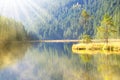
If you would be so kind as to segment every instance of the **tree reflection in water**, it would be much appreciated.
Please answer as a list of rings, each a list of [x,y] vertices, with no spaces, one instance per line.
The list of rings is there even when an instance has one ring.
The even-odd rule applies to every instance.
[[[11,65],[15,63],[19,60],[21,60],[22,56],[23,58],[27,49],[27,46],[29,46],[24,43],[19,42],[18,44],[18,42],[14,42],[4,41],[5,42],[0,42],[0,69],[2,69],[6,67],[10,67],[8,66]]]
[[[1,67],[2,65],[2,68],[7,67],[5,66],[9,67],[8,69],[1,71],[0,70],[0,75],[4,75],[6,76],[1,78],[2,80],[6,80],[6,77],[13,78],[15,78],[12,80],[118,80],[120,79],[119,74],[120,76],[120,55],[113,54],[111,55],[100,54],[88,55],[79,54],[81,55],[72,54],[70,51],[71,48],[68,46],[66,46],[68,51],[62,50],[60,51],[56,48],[52,46],[45,46],[42,48],[41,49],[41,44],[36,46],[33,46],[29,47],[27,51],[26,50],[27,48],[25,44],[21,44],[15,43],[17,44],[9,44],[13,47],[11,49],[9,46],[4,48],[1,45],[2,50],[1,51],[1,55],[0,59],[3,64],[0,64]],[[14,63],[19,60],[20,60],[19,62],[14,65],[16,66],[7,66]],[[12,74],[13,75],[12,77],[8,76]],[[4,55],[2,54],[5,53]],[[11,73],[8,72],[10,71]],[[51,45],[53,45],[52,43]],[[69,52],[67,53],[65,52]],[[24,59],[23,57],[24,55]],[[62,55],[59,55],[60,54]],[[69,57],[68,55],[69,54]]]

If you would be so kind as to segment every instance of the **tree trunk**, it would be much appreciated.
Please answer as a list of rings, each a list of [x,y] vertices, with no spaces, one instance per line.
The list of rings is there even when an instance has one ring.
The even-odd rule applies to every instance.
[[[108,27],[109,26],[105,25],[105,33],[104,34],[105,38],[105,42],[108,43]]]

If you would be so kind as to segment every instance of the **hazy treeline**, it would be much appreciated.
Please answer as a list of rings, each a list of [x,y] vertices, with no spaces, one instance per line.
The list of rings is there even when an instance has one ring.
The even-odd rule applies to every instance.
[[[19,41],[17,40],[22,41],[27,39],[27,34],[22,23],[18,22],[13,19],[2,16],[0,16],[0,41],[13,41],[11,40],[15,41]]]

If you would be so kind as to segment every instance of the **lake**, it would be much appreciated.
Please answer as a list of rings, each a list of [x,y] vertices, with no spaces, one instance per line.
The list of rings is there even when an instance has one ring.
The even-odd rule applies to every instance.
[[[116,54],[112,54],[108,55],[100,53],[92,55],[86,54],[73,54],[72,51],[72,44],[74,43],[34,43],[30,44],[20,43],[14,43],[10,44],[7,44],[3,46],[0,46],[1,50],[0,48],[0,79],[3,80],[119,80],[120,78],[120,55]]]

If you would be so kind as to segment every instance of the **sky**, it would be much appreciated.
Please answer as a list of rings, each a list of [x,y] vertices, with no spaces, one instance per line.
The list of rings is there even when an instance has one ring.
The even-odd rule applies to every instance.
[[[58,9],[58,8],[63,6],[71,0],[58,0],[60,1],[56,0],[0,0],[0,15],[6,16],[14,19],[21,22],[25,25],[25,29],[29,31],[34,31],[34,32],[38,29],[37,25],[41,23],[46,23],[46,20],[50,20],[52,18],[53,20],[53,14],[51,12],[52,10],[51,9],[55,10]],[[41,22],[38,22],[39,21]]]

